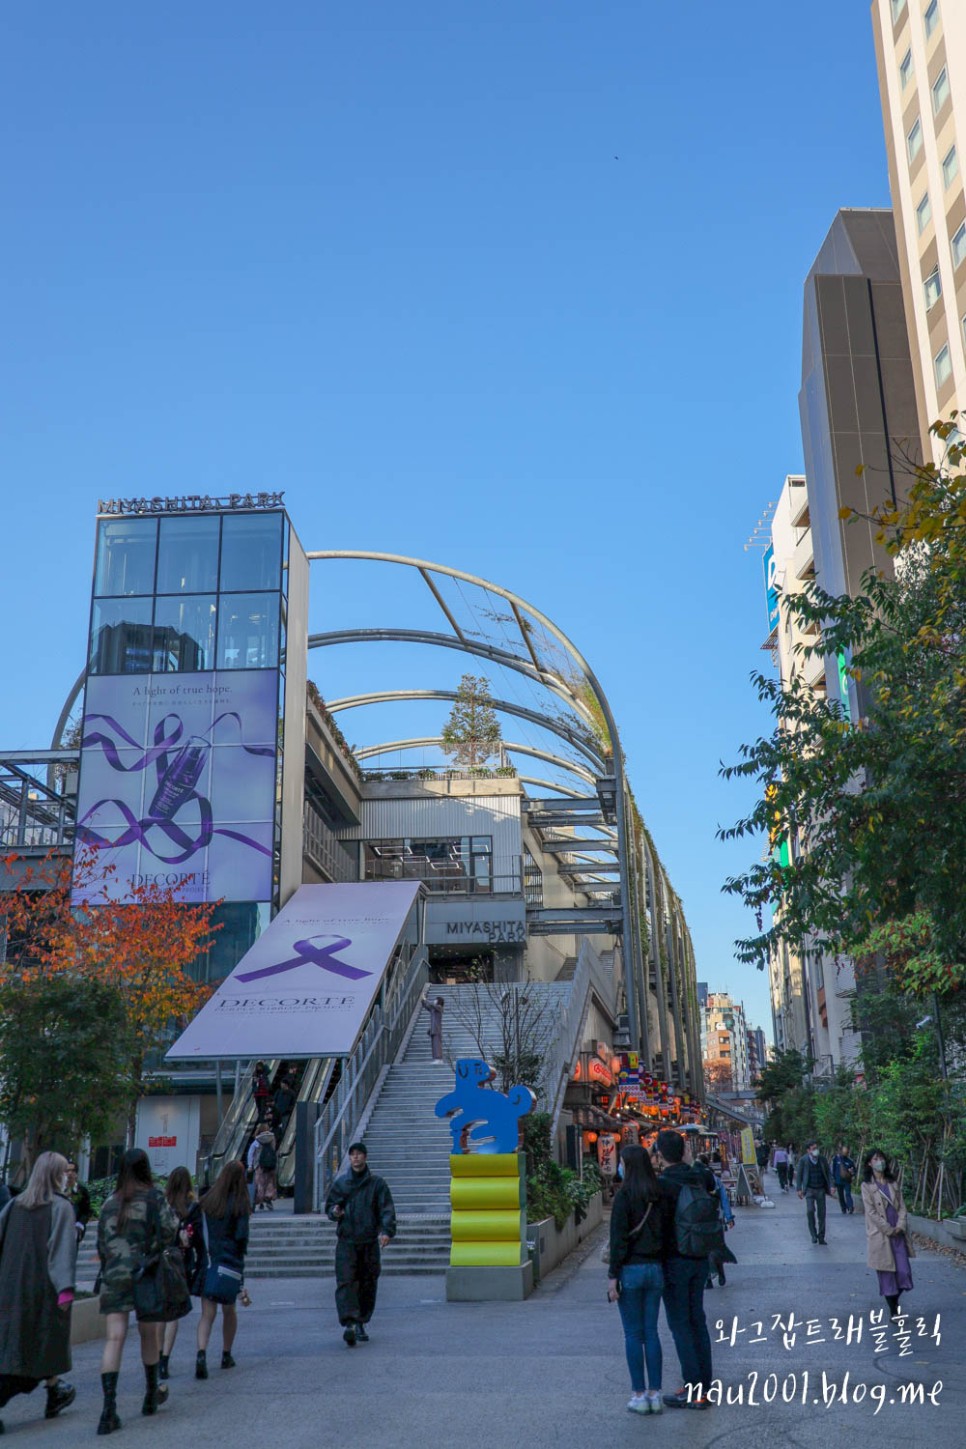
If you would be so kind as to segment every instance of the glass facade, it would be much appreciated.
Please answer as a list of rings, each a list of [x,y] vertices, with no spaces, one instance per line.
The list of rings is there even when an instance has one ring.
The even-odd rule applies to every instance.
[[[223,927],[192,973],[207,983],[223,979],[267,925],[277,901],[280,842],[281,717],[284,694],[284,637],[289,529],[285,512],[269,511],[166,514],[159,516],[103,516],[98,520],[76,841],[106,869],[103,880],[75,879],[75,901],[96,900],[95,890],[121,900],[144,884],[172,885],[184,901],[219,901],[212,919]]]
[[[284,601],[282,597],[284,513],[104,519],[99,523],[91,629],[90,673],[192,672],[213,669],[258,669],[279,667]]]

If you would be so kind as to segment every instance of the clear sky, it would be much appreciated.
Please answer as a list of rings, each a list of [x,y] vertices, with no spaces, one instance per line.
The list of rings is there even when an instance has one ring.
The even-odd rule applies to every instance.
[[[296,0],[277,8],[242,0],[147,5],[19,1],[4,6],[0,98],[4,149],[4,223],[1,230],[0,469],[4,506],[0,605],[6,619],[0,748],[44,747],[84,655],[96,500],[118,494],[280,489],[306,548],[375,548],[449,562],[514,588],[551,615],[589,657],[616,711],[638,800],[690,918],[701,979],[741,996],[770,1035],[766,981],[734,963],[731,942],[750,925],[719,885],[755,851],[716,844],[715,828],[741,811],[742,792],[717,780],[718,763],[766,726],[747,683],[767,634],[759,555],[742,547],[785,475],[803,464],[798,414],[803,280],[838,207],[889,205],[868,0],[643,3],[635,0]],[[368,648],[314,654],[310,669],[326,697],[389,685],[452,686],[465,661]],[[365,566],[315,565],[311,627],[404,622],[400,580]],[[437,732],[447,707],[425,707],[341,721],[354,743]]]

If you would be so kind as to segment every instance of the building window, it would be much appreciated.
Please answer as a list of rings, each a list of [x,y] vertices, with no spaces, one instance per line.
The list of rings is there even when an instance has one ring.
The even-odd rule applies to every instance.
[[[913,64],[911,50],[908,50],[900,65],[899,70],[901,84],[901,88],[905,90],[913,74]]]
[[[966,258],[966,221],[959,228],[953,237],[951,243],[953,262],[954,268],[958,268]]]
[[[925,12],[924,18],[925,32],[927,39],[933,34],[937,27],[939,22],[939,0],[932,0]]]
[[[160,529],[156,593],[161,594],[191,593],[196,594],[213,592],[217,587],[220,519],[216,516],[188,517],[161,518]]]
[[[932,102],[934,115],[938,115],[949,96],[949,84],[947,70],[944,66],[932,88]]]
[[[282,517],[280,513],[242,514],[223,518],[221,561],[221,590],[228,591],[279,590],[281,580]]]
[[[945,344],[934,360],[934,367],[937,386],[941,388],[951,375],[952,368],[949,347]]]
[[[162,671],[187,672],[212,669],[214,665],[215,642],[216,602],[213,595],[187,595],[179,597],[158,597],[155,608],[155,669]]]
[[[376,840],[364,842],[365,880],[420,880],[432,892],[491,893],[495,889],[499,891],[519,891],[520,878],[498,877],[494,881],[491,836],[422,839],[412,838]]]
[[[942,166],[944,183],[944,188],[948,189],[958,174],[959,168],[957,149],[954,144],[943,160]]]
[[[94,592],[96,596],[117,596],[148,595],[153,594],[157,545],[158,520],[151,518],[125,518],[100,522],[99,527]]]
[[[918,118],[914,124],[907,137],[907,153],[910,164],[915,160],[922,148],[922,132],[921,123]]]
[[[906,5],[906,0],[891,0],[891,7],[893,23],[897,21],[905,9]]]
[[[937,303],[942,294],[942,289],[938,266],[937,265],[925,280],[924,285],[926,308],[927,312]]]
[[[279,596],[273,593],[254,594],[227,594],[221,596],[218,623],[218,645],[216,669],[248,669],[279,668]]]
[[[916,209],[917,224],[918,232],[921,236],[931,219],[931,206],[928,191],[923,197]]]

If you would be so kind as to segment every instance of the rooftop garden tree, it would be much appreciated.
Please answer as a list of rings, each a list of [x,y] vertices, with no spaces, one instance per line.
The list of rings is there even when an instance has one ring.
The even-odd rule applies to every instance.
[[[461,679],[451,713],[442,731],[442,748],[462,767],[470,771],[485,768],[490,760],[498,754],[502,738],[501,730],[489,690],[489,680],[464,673]]]

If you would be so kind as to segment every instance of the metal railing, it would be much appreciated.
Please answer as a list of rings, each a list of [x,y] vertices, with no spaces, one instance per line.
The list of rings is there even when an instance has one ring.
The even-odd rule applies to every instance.
[[[472,857],[476,862],[487,861],[487,870],[481,871],[478,863],[472,872],[455,860],[439,861],[412,855],[371,859],[366,862],[365,875],[366,880],[419,880],[431,894],[491,895],[508,894],[520,895],[524,889],[521,856],[492,857],[480,856]]]
[[[382,1070],[392,1062],[398,1050],[428,979],[426,948],[420,947],[414,953],[396,990],[385,1006],[377,1004],[352,1055],[344,1064],[341,1078],[319,1118],[315,1133],[314,1201],[320,1211],[331,1181],[339,1174],[365,1108]]]
[[[357,862],[308,802],[303,805],[303,852],[314,863],[335,883],[355,882],[359,879]]]
[[[609,1006],[614,996],[613,984],[608,982],[598,955],[585,939],[581,946],[573,978],[568,1008],[551,1048],[545,1080],[547,1105],[552,1117],[552,1131],[555,1137],[566,1090],[581,1045],[585,1015],[591,989],[595,987]]]

